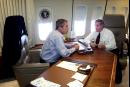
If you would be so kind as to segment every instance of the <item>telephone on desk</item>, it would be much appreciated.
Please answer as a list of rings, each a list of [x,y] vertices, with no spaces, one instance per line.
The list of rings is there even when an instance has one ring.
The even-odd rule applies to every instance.
[[[92,66],[88,65],[82,65],[78,67],[78,72],[86,75],[87,73],[87,76],[90,72],[92,68]]]

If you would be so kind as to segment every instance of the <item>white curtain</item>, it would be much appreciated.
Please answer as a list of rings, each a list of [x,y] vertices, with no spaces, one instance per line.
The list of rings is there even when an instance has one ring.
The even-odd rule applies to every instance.
[[[28,36],[29,34],[28,38],[29,36],[29,46],[31,47],[35,45],[35,38],[34,40],[35,36],[35,32],[34,32],[36,28],[36,21],[35,8],[34,0],[26,0],[26,18],[27,22],[26,27],[28,31]]]
[[[33,16],[34,12],[34,0],[0,0],[0,48],[2,48],[3,44],[3,35],[4,25],[6,17],[16,15],[20,15],[24,17],[24,19],[28,33],[32,31],[31,30],[33,24],[32,24],[34,20],[35,16]],[[32,43],[31,34],[29,34],[30,43]]]

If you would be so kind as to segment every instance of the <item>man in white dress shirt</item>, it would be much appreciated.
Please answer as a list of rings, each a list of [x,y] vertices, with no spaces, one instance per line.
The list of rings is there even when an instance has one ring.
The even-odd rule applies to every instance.
[[[85,38],[85,42],[90,43],[91,47],[96,48],[96,47],[100,49],[103,49],[108,50],[117,55],[117,61],[116,72],[116,76],[115,81],[117,84],[121,83],[122,79],[122,76],[121,65],[119,61],[119,56],[118,58],[119,50],[117,48],[114,35],[113,32],[108,29],[104,28],[104,21],[100,19],[97,19],[95,22],[96,31],[95,31],[91,33]]]
[[[90,44],[93,48],[96,47],[108,50],[112,50],[117,48],[116,45],[115,38],[113,32],[108,29],[104,28],[104,24],[103,20],[98,19],[98,21],[97,19],[95,23],[96,31],[93,32],[88,35],[85,39],[86,42],[90,42]],[[97,37],[100,32],[100,39],[98,45],[96,42]]]
[[[62,36],[68,32],[68,24],[67,20],[63,19],[58,19],[56,22],[56,30],[52,31],[49,35],[47,39],[43,45],[42,50],[40,54],[41,58],[41,62],[46,62],[51,64],[52,65],[56,62],[62,57],[66,57],[70,56],[73,52],[79,49],[79,45],[75,44],[74,45],[70,45],[66,44],[65,46],[64,40],[64,36]]]

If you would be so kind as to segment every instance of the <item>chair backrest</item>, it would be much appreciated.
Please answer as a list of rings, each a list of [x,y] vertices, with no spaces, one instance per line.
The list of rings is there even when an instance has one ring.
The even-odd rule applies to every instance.
[[[116,44],[120,52],[120,54],[122,54],[123,48],[123,42],[125,39],[125,20],[123,15],[115,15],[111,14],[107,14],[106,15],[105,14],[103,18],[104,22],[104,25],[105,23],[104,27],[110,29],[114,34],[116,42]]]
[[[25,25],[24,18],[21,16],[8,16],[6,19],[4,27],[3,43],[2,53],[2,57],[5,57],[2,59],[7,59],[6,63],[8,60],[9,64],[14,65],[16,64],[19,59],[21,55],[21,49],[22,49],[21,45],[22,47],[21,42],[21,38],[23,35],[27,35],[27,33]]]
[[[41,49],[39,49],[29,50],[28,48],[24,47],[23,48],[21,52],[21,57],[17,63],[17,65],[21,64],[32,63],[40,63],[40,57],[41,59],[40,54]]]
[[[12,66],[16,64],[20,58],[21,54],[22,47],[21,38],[24,35],[28,35],[26,29],[24,19],[23,17],[18,15],[19,16],[8,16],[5,21],[4,29],[3,40],[2,55],[2,60],[4,71],[6,76],[13,77],[14,75],[13,71]]]
[[[41,49],[36,49],[32,50],[29,50],[29,54],[28,54],[31,59],[29,62],[32,63],[40,63],[40,59],[41,59],[40,55]]]

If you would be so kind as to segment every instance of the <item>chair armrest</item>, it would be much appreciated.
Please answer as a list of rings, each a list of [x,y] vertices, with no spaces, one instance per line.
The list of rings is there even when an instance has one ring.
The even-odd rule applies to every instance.
[[[29,64],[25,64],[17,65],[13,66],[13,68],[15,72],[24,73],[37,74],[39,75],[40,74],[44,71],[49,68],[49,63],[31,63]]]
[[[129,42],[130,41],[126,38],[124,42],[127,44],[128,47]]]
[[[25,64],[16,65],[13,67],[18,68],[32,68],[35,67],[33,68],[38,67],[48,67],[49,65],[49,63],[27,63]]]
[[[49,64],[47,63],[29,63],[31,64],[27,63],[29,64],[21,64],[13,66],[13,67],[15,74],[17,80],[20,86],[21,87],[25,87],[28,83],[29,85],[30,81],[34,80],[36,78],[47,69],[49,68]]]

